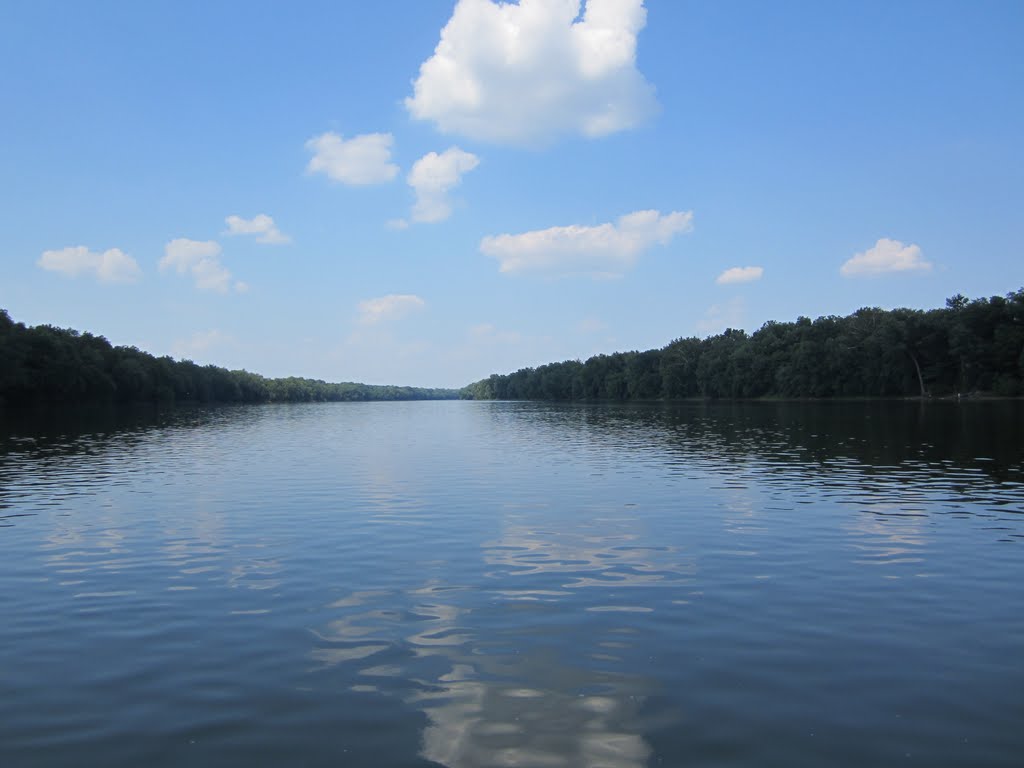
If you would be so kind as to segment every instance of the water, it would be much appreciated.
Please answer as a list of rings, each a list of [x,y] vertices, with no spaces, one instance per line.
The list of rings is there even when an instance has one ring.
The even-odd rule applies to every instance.
[[[560,406],[523,403],[424,402],[300,405],[14,418],[0,426],[0,766],[144,765],[463,766],[1019,766],[1024,753],[1024,403],[859,403],[644,406]]]

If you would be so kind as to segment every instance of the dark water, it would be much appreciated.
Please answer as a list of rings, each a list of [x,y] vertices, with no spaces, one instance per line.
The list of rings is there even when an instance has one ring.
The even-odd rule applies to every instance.
[[[1024,403],[773,404],[600,407],[444,402],[316,405],[14,418],[0,427],[0,766],[14,766],[654,766],[1019,766],[1024,764]]]

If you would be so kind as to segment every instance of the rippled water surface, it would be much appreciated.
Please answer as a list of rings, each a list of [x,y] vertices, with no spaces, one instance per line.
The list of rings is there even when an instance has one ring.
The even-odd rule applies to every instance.
[[[148,413],[15,416],[0,422],[0,766],[607,766],[1020,766],[1024,760],[1024,408],[1021,403],[758,404],[603,407],[516,403],[426,402],[272,406]]]

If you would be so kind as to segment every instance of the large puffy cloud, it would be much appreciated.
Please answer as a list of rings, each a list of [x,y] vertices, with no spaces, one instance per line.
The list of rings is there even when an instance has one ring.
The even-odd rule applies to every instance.
[[[514,144],[538,144],[563,135],[602,136],[634,127],[657,110],[653,88],[636,68],[637,35],[647,22],[642,0],[587,0],[580,15],[580,0],[522,0],[517,4],[493,2],[489,0],[459,0],[432,56],[422,63],[412,96],[404,101],[413,118],[432,121],[442,131],[480,140]]]
[[[753,282],[761,279],[764,271],[762,267],[748,266],[746,267],[736,267],[730,268],[721,273],[716,279],[716,284],[732,284]]]
[[[84,245],[56,250],[48,250],[42,253],[37,265],[45,270],[59,273],[69,277],[77,277],[91,273],[99,282],[123,283],[134,282],[141,276],[141,270],[134,258],[117,248],[110,249],[101,253],[91,251]]]
[[[900,241],[882,237],[876,242],[875,246],[863,252],[857,253],[843,264],[840,269],[841,275],[845,277],[870,276],[889,273],[910,272],[926,272],[932,268],[932,264],[924,259],[920,247],[914,244],[906,245]]]
[[[235,292],[245,292],[249,287],[245,284],[237,281],[232,287],[232,277],[230,272],[220,261],[221,247],[216,241],[197,241],[183,238],[170,241],[165,247],[165,254],[158,263],[161,271],[172,269],[179,274],[191,274],[197,290],[226,293],[234,287]]]
[[[451,205],[448,196],[449,191],[459,185],[463,175],[476,168],[479,163],[478,157],[457,147],[451,147],[442,153],[430,152],[416,161],[407,177],[407,183],[415,190],[416,198],[412,213],[412,220],[420,222],[436,222],[448,218],[451,213]]]
[[[394,179],[399,172],[399,167],[391,162],[391,150],[394,137],[389,133],[376,133],[359,135],[347,140],[337,133],[328,132],[307,140],[305,147],[314,154],[307,166],[307,173],[323,173],[333,180],[350,185],[362,186],[385,183]]]
[[[619,276],[634,264],[641,253],[656,244],[667,244],[678,233],[692,229],[692,212],[674,212],[664,215],[655,210],[644,210],[620,217],[617,222],[591,226],[570,225],[520,233],[484,237],[480,244],[480,251],[499,260],[501,273],[543,272],[557,274],[586,274],[596,277]]]
[[[364,300],[358,304],[359,322],[364,325],[374,325],[387,320],[394,320],[402,317],[413,311],[426,307],[426,302],[418,296],[407,294],[391,294],[385,296]]]
[[[284,244],[290,242],[290,238],[279,230],[271,216],[264,214],[259,214],[248,220],[236,215],[228,216],[225,220],[228,228],[224,234],[231,235],[256,235],[256,242],[268,244]]]

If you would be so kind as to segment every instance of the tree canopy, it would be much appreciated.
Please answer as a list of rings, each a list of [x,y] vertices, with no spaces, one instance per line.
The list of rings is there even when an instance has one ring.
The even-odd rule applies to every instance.
[[[26,327],[0,308],[0,404],[131,402],[219,402],[240,403],[439,399],[522,399],[612,401],[700,398],[801,398],[938,396],[979,392],[1008,396],[1024,395],[1024,293],[1024,289],[1004,295],[971,300],[959,294],[947,300],[945,307],[928,310],[863,308],[847,316],[800,317],[791,322],[769,321],[752,334],[734,328],[706,338],[677,338],[661,349],[596,355],[585,361],[570,360],[488,377],[459,390],[338,383],[295,377],[272,379],[253,373],[152,355],[134,347],[114,346],[101,336],[45,325]]]
[[[1005,295],[970,300],[959,294],[949,299],[943,308],[928,310],[863,308],[846,317],[830,316],[786,322],[769,321],[751,335],[733,328],[707,338],[679,338],[660,349],[623,352],[526,368],[504,375],[496,374],[463,388],[463,397],[475,399],[627,400],[702,398],[796,398],[936,396],[978,392],[1007,396],[1024,395],[1024,293],[1023,289]]]
[[[101,336],[45,325],[30,327],[14,322],[5,310],[0,309],[0,404],[21,405],[61,403],[214,402],[237,403],[380,400],[453,399],[459,396],[458,390],[325,382],[320,380],[294,377],[271,379],[243,370],[232,371],[212,365],[202,366],[188,360],[177,361],[169,357],[156,357],[134,347],[114,346]]]

